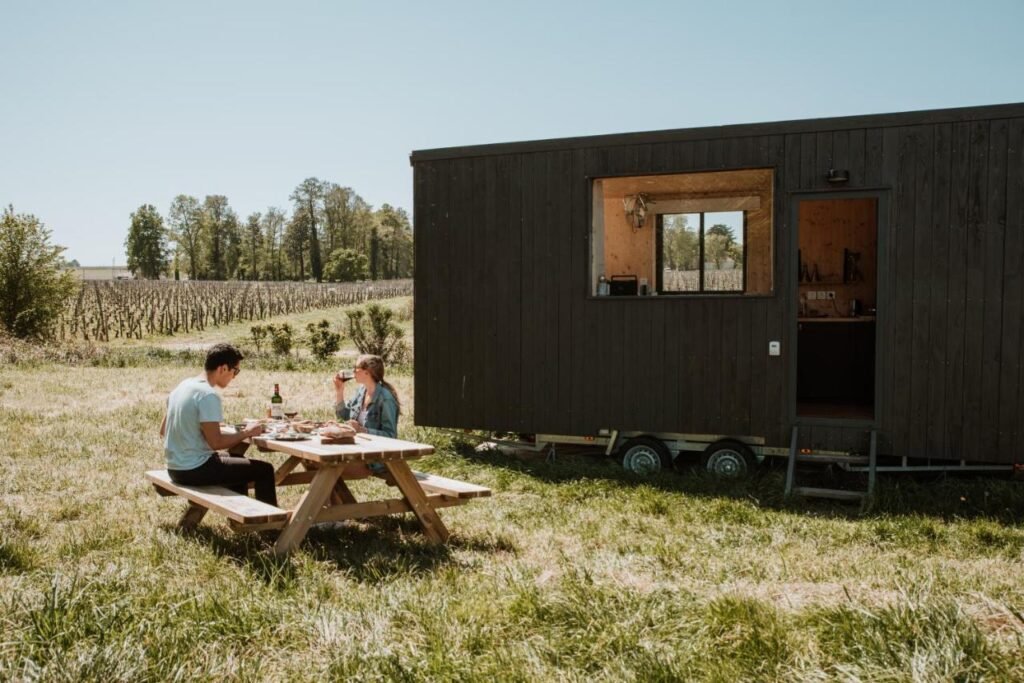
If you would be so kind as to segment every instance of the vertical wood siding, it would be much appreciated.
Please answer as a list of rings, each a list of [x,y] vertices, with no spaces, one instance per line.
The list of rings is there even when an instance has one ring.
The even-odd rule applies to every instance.
[[[791,254],[792,194],[834,190],[823,176],[830,166],[850,170],[848,188],[886,191],[888,215],[881,217],[880,266],[878,366],[881,398],[877,410],[884,451],[900,455],[992,462],[1024,461],[1024,321],[1024,118],[1002,118],[842,130],[603,146],[424,161],[414,163],[416,257],[416,416],[418,424],[535,433],[591,434],[603,428],[764,436],[771,445],[788,444],[792,374],[785,351],[793,343],[795,304],[789,295],[796,254]],[[590,178],[611,175],[763,168],[775,168],[774,296],[766,298],[652,298],[637,300],[589,299]],[[864,447],[863,430],[824,425],[805,430],[806,444],[832,448]],[[783,356],[767,357],[768,341],[782,340]]]

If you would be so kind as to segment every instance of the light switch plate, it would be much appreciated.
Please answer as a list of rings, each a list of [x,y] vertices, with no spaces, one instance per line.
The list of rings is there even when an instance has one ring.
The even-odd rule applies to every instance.
[[[780,356],[781,352],[781,343],[778,341],[769,341],[769,356]]]
[[[828,300],[834,300],[835,298],[835,291],[829,291],[825,292],[826,295]]]

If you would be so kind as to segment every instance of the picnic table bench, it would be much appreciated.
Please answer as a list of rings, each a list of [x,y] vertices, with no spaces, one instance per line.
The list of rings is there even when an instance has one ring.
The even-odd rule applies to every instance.
[[[160,495],[185,497],[189,504],[178,525],[184,528],[196,527],[209,510],[225,515],[233,531],[241,532],[280,529],[281,533],[275,545],[275,553],[287,553],[299,544],[313,523],[367,518],[384,515],[414,512],[427,536],[433,542],[445,542],[450,534],[435,510],[439,508],[464,504],[475,498],[490,496],[492,491],[485,487],[410,469],[406,460],[433,453],[433,446],[379,436],[360,434],[354,444],[332,445],[320,443],[318,436],[305,441],[285,441],[259,436],[252,440],[260,450],[285,454],[289,457],[275,471],[276,486],[310,485],[294,511],[276,507],[220,486],[188,486],[172,483],[165,469],[148,471],[145,475]],[[346,469],[354,463],[381,463],[383,467],[371,473],[399,490],[401,498],[359,502],[345,483],[346,479],[366,477],[366,468],[359,468],[357,473],[346,476]]]

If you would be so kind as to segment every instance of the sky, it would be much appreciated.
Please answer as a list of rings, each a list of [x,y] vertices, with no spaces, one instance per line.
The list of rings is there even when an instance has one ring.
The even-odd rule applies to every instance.
[[[175,195],[224,194],[240,218],[272,206],[289,208],[288,194],[310,175],[352,188],[375,207],[387,203],[412,211],[412,172],[407,158],[412,150],[522,140],[1018,102],[1024,102],[1024,58],[1018,29],[1024,24],[1024,0],[807,2],[572,1],[456,2],[257,1],[63,2],[0,0],[0,205],[40,217],[69,257],[87,265],[122,264],[130,214],[143,204],[154,204],[164,217]]]

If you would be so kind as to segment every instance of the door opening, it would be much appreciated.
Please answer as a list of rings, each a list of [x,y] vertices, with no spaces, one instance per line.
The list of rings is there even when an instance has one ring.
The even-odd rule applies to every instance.
[[[878,198],[868,197],[844,199],[807,199],[798,202],[798,315],[796,416],[801,417],[872,420],[875,416],[875,388],[878,233]]]

